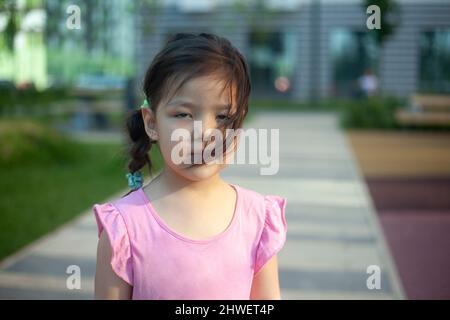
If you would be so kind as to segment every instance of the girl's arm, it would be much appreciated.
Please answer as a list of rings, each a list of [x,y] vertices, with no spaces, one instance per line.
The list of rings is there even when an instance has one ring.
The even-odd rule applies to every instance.
[[[97,260],[95,280],[95,299],[119,299],[124,300],[131,299],[132,291],[132,286],[131,286],[117,275],[113,270],[111,266],[111,246],[106,232],[102,232],[99,239],[97,250]]]
[[[253,280],[250,298],[252,300],[280,300],[281,298],[278,275],[278,269],[277,256],[275,255],[268,261],[254,277]]]

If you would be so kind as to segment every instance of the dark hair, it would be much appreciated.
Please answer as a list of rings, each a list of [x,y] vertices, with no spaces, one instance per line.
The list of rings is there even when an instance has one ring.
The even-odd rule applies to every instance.
[[[162,99],[172,96],[179,90],[186,81],[199,76],[214,75],[220,76],[220,80],[225,80],[223,91],[228,88],[230,92],[230,106],[228,114],[229,120],[225,123],[225,127],[236,129],[241,127],[248,110],[248,105],[251,87],[248,65],[243,55],[226,39],[213,34],[203,33],[198,34],[186,33],[177,33],[168,40],[164,47],[154,58],[146,73],[143,85],[143,91],[151,109],[155,112]],[[151,174],[152,166],[149,152],[153,143],[146,133],[141,110],[137,109],[131,112],[127,120],[126,125],[131,144],[129,151],[130,158],[128,169],[132,174],[147,165]],[[233,101],[233,87],[235,91],[236,112],[230,113]]]

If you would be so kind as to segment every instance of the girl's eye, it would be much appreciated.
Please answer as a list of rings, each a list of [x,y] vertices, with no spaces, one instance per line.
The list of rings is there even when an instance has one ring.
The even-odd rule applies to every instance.
[[[190,117],[190,114],[186,113],[179,113],[175,114],[175,117],[178,118],[183,118]]]
[[[225,115],[218,115],[217,118],[222,121],[224,120],[228,120],[231,118],[229,116]]]

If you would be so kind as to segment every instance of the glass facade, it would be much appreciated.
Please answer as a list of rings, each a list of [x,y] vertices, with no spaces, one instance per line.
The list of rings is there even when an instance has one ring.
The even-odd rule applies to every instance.
[[[421,32],[420,41],[420,55],[419,78],[419,87],[420,91],[434,93],[450,93],[450,29],[435,29],[437,30]]]
[[[291,94],[293,77],[295,69],[296,47],[296,34],[284,31],[269,32],[254,31],[249,34],[249,53],[248,57],[252,79],[253,91],[260,96],[287,96]]]
[[[330,44],[329,51],[332,70],[332,95],[339,96],[353,96],[360,95],[359,80],[364,74],[370,72],[378,75],[378,48],[374,40],[367,32],[357,31],[349,29],[338,29],[332,31],[330,35]]]

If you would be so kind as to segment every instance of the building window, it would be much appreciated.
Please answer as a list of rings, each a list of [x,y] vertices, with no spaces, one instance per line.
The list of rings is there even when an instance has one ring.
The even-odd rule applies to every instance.
[[[278,97],[289,96],[292,90],[292,83],[294,71],[296,42],[294,33],[286,32],[270,32],[254,31],[249,34],[249,53],[248,57],[252,82],[252,89],[255,95],[261,97]]]
[[[420,91],[434,93],[450,93],[450,29],[438,29],[436,30],[423,32],[420,37],[420,54],[419,87]]]
[[[360,78],[369,73],[377,75],[378,55],[378,47],[372,37],[366,32],[347,29],[339,29],[333,31],[330,36],[330,55],[332,66],[333,77],[332,86],[332,94],[336,96],[353,97],[361,95]]]

